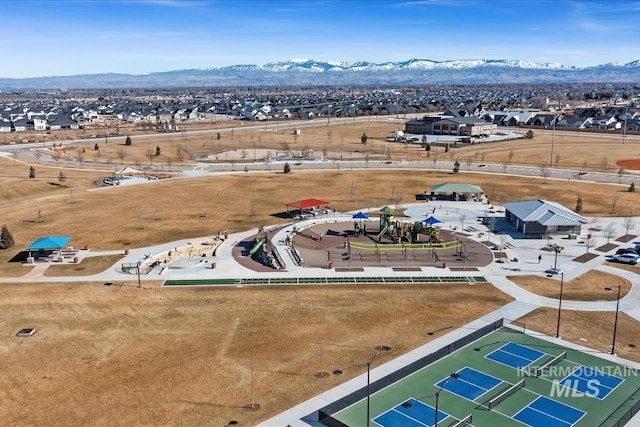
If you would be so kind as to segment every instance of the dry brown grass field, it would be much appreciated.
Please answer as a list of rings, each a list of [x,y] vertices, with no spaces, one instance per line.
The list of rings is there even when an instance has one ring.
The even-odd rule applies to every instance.
[[[595,270],[592,270],[572,280],[565,280],[563,284],[563,299],[579,301],[609,301],[617,299],[617,293],[604,290],[605,286],[610,287],[621,286],[621,296],[625,296],[629,291],[631,287],[631,283],[627,280],[621,277]],[[508,279],[512,281],[522,288],[539,295],[551,298],[559,298],[560,286],[560,281],[537,276],[509,276]]]
[[[134,140],[131,146],[125,146],[123,137],[116,139],[97,138],[88,144],[65,147],[59,156],[77,161],[102,163],[115,167],[122,164],[158,167],[165,171],[190,163],[189,154],[178,149],[181,145],[204,157],[209,157],[210,161],[229,161],[233,158],[248,162],[262,159],[267,152],[275,153],[287,146],[299,154],[303,150],[311,149],[318,155],[325,154],[334,159],[346,159],[356,154],[362,158],[366,153],[372,156],[379,156],[388,153],[391,160],[431,160],[437,157],[443,160],[458,160],[465,165],[469,162],[473,163],[520,164],[532,166],[549,166],[551,159],[551,143],[553,139],[553,166],[564,169],[617,172],[620,167],[615,164],[619,160],[640,158],[640,138],[628,136],[624,145],[620,136],[557,131],[553,136],[548,132],[534,131],[534,138],[472,145],[462,144],[450,145],[451,150],[445,154],[443,145],[427,153],[420,145],[390,142],[389,136],[393,131],[404,129],[403,120],[347,122],[328,126],[322,119],[311,122],[303,122],[298,136],[293,133],[296,123],[283,122],[278,128],[274,128],[238,121],[228,122],[214,130],[209,126],[210,133],[197,135],[179,132],[161,135],[155,140]],[[38,150],[43,154],[54,154],[53,149]],[[368,137],[366,145],[361,143],[361,137],[364,133]],[[200,124],[199,130],[206,130],[206,124]],[[156,147],[160,148],[161,155],[156,156]],[[219,129],[220,139],[216,138]]]
[[[615,312],[590,312],[562,310],[561,319],[560,336],[564,340],[585,346],[600,352],[610,352],[613,340],[613,332],[615,320]],[[640,346],[639,337],[637,332],[640,325],[638,321],[624,313],[619,313],[618,326],[616,337],[616,353],[619,357],[640,362]],[[518,320],[526,325],[527,329],[541,332],[546,335],[555,336],[557,325],[557,308],[544,307],[537,309]]]
[[[502,305],[511,299],[489,285],[314,287],[295,288],[165,289],[147,281],[138,289],[132,281],[107,287],[97,283],[0,285],[0,371],[0,422],[17,425],[225,425],[231,418],[249,426],[360,373],[355,368],[342,377],[317,378],[313,374],[364,362],[380,343],[393,347],[379,362],[391,359],[432,339],[426,332],[444,333]],[[466,161],[503,163],[513,150],[512,164],[540,165],[549,161],[550,135],[537,135],[531,139],[452,149],[445,157],[463,161],[462,172],[419,170],[341,170],[246,173],[199,178],[162,180],[141,185],[96,189],[94,183],[109,172],[85,168],[93,161],[109,166],[161,164],[164,171],[190,161],[179,157],[177,148],[181,143],[204,156],[245,149],[251,162],[253,149],[276,150],[286,143],[295,150],[351,154],[390,152],[393,160],[429,159],[421,147],[387,142],[388,133],[402,127],[400,123],[358,122],[353,124],[304,128],[297,138],[289,131],[246,130],[195,137],[177,134],[169,138],[125,146],[113,140],[69,148],[64,155],[77,161],[83,147],[83,168],[65,169],[66,182],[58,182],[59,168],[35,162],[36,179],[28,179],[29,165],[19,158],[0,158],[0,217],[14,235],[16,247],[0,252],[0,277],[19,277],[30,269],[7,262],[39,235],[70,234],[74,246],[103,250],[141,247],[180,239],[240,231],[286,221],[273,215],[285,210],[285,202],[311,197],[328,200],[339,212],[393,203],[398,192],[407,204],[434,183],[463,182],[480,185],[494,203],[541,197],[574,208],[577,197],[582,197],[586,216],[626,216],[637,207],[640,195],[626,192],[628,186],[554,180],[466,172]],[[607,156],[607,171],[616,172],[616,160],[640,157],[640,143],[555,134],[554,142],[560,168],[583,169],[600,170]],[[562,337],[607,351],[607,324],[613,313],[565,313]],[[113,260],[100,258],[73,266],[56,266],[47,275],[91,274]],[[640,361],[633,345],[635,323],[623,316],[620,353]],[[555,322],[548,313],[539,310],[524,320],[531,328],[543,331]],[[524,279],[523,288],[536,286],[552,295],[556,281]],[[567,287],[567,292],[587,298],[606,299],[589,287]],[[28,339],[13,336],[21,327],[37,327],[38,333]],[[622,195],[613,214],[610,208],[612,194]],[[253,400],[262,406],[257,412],[242,408]],[[158,145],[161,156],[147,156]],[[587,281],[596,287],[597,278],[588,274]],[[366,145],[359,141],[363,132],[369,137]]]
[[[144,287],[82,283],[66,284],[0,285],[0,371],[0,422],[10,425],[92,426],[169,425],[175,426],[222,425],[233,419],[248,427],[363,372],[358,369],[348,369],[342,377],[317,378],[315,374],[340,369],[369,360],[380,344],[393,349],[380,355],[376,363],[381,364],[507,303],[511,299],[489,285],[406,286],[402,285],[299,287],[163,289],[145,282]],[[18,338],[13,334],[22,327],[37,327],[36,335],[28,338]],[[258,412],[242,409],[253,402],[260,405]]]

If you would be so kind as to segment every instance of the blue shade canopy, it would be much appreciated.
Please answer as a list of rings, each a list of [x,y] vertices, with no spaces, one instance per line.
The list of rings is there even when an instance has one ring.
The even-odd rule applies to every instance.
[[[71,239],[70,237],[66,236],[47,236],[45,237],[41,237],[37,239],[28,246],[27,250],[31,251],[38,250],[43,250],[60,249],[66,246]]]
[[[360,211],[352,216],[352,219],[369,219],[369,217],[367,214]]]
[[[422,221],[423,223],[432,225],[435,224],[443,222],[441,221],[436,218],[432,216],[429,217]]]

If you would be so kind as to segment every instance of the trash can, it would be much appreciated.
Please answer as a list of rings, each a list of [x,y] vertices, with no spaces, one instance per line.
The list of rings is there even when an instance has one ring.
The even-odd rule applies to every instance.
[[[333,269],[334,265],[331,261],[329,264],[328,262],[328,269]]]
[[[211,269],[215,269],[217,265],[215,264],[217,263],[213,262],[211,264]]]
[[[126,255],[129,255],[129,249],[128,248],[124,250],[124,254]]]
[[[74,257],[73,262],[77,264],[78,262],[79,264],[79,259],[78,257]]]
[[[445,262],[443,262],[442,266],[443,270],[445,268],[447,268],[447,263]]]

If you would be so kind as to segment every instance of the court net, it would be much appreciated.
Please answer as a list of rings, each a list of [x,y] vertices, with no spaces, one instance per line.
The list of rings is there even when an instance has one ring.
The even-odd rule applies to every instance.
[[[567,355],[566,350],[559,355],[550,360],[536,369],[535,376],[539,377],[545,373],[549,368],[556,365],[566,358]]]
[[[449,426],[450,427],[461,427],[470,425],[472,422],[472,414],[469,414],[469,415],[462,419]]]
[[[488,409],[492,409],[499,404],[525,386],[525,379],[522,379],[488,401],[487,405]]]

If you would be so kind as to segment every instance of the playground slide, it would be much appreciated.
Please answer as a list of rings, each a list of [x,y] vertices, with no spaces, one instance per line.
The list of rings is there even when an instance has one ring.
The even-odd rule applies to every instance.
[[[379,241],[384,234],[388,231],[389,227],[389,225],[386,225],[377,236],[377,240]]]
[[[252,256],[255,254],[266,241],[266,239],[267,238],[263,237],[259,239],[249,252],[249,255]]]

